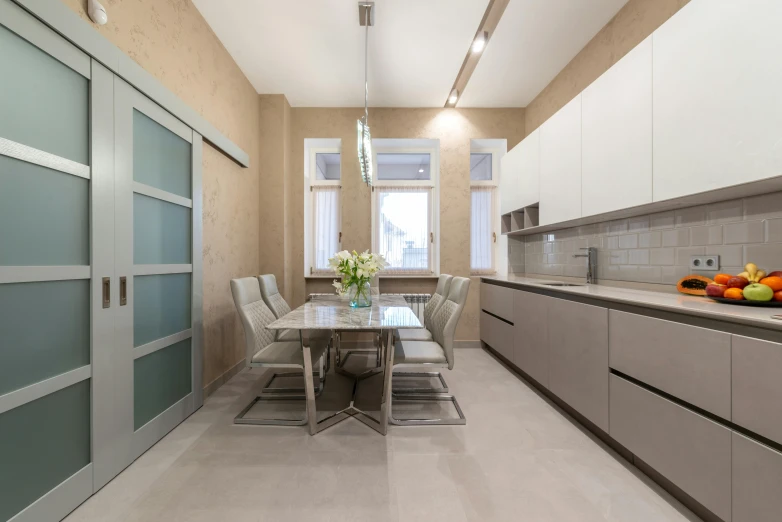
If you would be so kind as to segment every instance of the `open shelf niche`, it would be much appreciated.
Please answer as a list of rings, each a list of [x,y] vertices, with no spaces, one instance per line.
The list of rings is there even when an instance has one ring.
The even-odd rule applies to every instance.
[[[538,216],[539,214],[537,205],[517,210],[501,215],[501,232],[503,235],[520,231],[532,227],[538,226],[539,221]]]

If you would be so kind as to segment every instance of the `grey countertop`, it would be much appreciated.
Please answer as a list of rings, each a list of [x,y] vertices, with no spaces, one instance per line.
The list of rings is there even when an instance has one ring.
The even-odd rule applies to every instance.
[[[350,308],[348,298],[335,296],[319,296],[299,307],[267,326],[268,329],[325,330],[360,330],[365,329],[374,330],[403,328],[408,329],[419,329],[424,327],[402,296],[372,295],[372,306],[363,308]]]
[[[546,289],[553,292],[615,302],[663,310],[770,329],[782,330],[782,320],[772,319],[772,315],[782,315],[782,307],[754,307],[725,304],[702,297],[685,295],[672,292],[663,292],[616,287],[597,284],[565,287],[546,286],[542,283],[559,281],[519,276],[485,276],[480,279],[489,283],[493,281],[511,284],[520,288]]]

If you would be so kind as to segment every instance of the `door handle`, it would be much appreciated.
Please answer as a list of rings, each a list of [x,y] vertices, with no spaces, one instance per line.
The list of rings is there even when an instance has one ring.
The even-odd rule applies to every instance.
[[[102,277],[102,307],[105,309],[110,307],[110,277]]]
[[[124,276],[120,278],[120,306],[125,306],[127,303],[127,278]]]

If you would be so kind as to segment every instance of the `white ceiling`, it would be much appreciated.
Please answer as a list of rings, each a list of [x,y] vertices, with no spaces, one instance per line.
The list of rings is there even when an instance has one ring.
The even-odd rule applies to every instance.
[[[292,106],[333,107],[356,107],[364,104],[364,28],[358,25],[358,0],[302,0],[296,1],[264,0],[193,0],[197,7],[259,93],[284,93]],[[375,26],[369,29],[369,105],[377,107],[442,107],[488,4],[488,0],[376,0]],[[619,9],[627,0],[511,0],[507,9],[458,105],[485,107],[525,106]]]
[[[479,62],[458,104],[459,107],[526,107],[591,39],[621,8],[628,0],[511,0],[508,5]]]

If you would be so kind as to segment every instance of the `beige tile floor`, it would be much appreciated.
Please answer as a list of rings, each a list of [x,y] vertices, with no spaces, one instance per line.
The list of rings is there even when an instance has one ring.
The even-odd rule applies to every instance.
[[[697,517],[585,431],[482,349],[459,349],[456,354],[457,366],[445,376],[468,418],[467,426],[391,427],[386,438],[351,418],[311,438],[302,427],[233,426],[232,420],[264,381],[258,371],[243,371],[206,400],[203,408],[189,418],[67,518],[66,522],[171,522],[401,521],[512,521],[516,522],[697,521]],[[336,376],[330,376],[324,396],[346,388]]]

